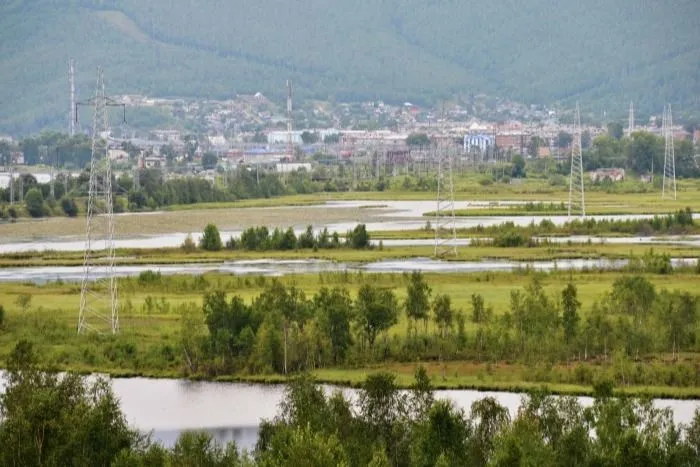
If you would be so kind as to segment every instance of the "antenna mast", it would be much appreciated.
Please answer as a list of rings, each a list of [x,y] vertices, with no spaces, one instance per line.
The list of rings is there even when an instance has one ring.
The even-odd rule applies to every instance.
[[[570,187],[568,207],[568,216],[570,217],[578,211],[581,217],[585,217],[584,177],[583,177],[581,132],[580,111],[579,103],[577,102],[576,107],[574,127],[574,136],[572,144],[571,166],[570,179]]]
[[[90,166],[89,193],[87,206],[84,263],[84,274],[82,279],[79,318],[77,328],[78,335],[90,330],[115,334],[119,331],[117,282],[114,276],[114,263],[115,259],[114,242],[115,224],[113,212],[112,181],[112,174],[108,151],[107,139],[109,134],[109,128],[107,116],[107,106],[121,106],[105,96],[103,69],[99,68],[95,97],[82,105],[91,105],[94,109],[91,159]],[[104,239],[104,258],[97,258],[97,243]],[[105,270],[102,275],[98,269]]]
[[[669,104],[664,108],[663,121],[663,130],[665,142],[664,168],[662,190],[662,199],[671,199],[675,200],[677,196],[676,186],[675,163],[672,116],[671,105]]]
[[[437,177],[437,206],[435,218],[435,256],[440,257],[448,255],[457,256],[455,215],[454,208],[453,166],[453,152],[451,147],[446,145],[441,144],[437,146],[437,162],[438,166]]]

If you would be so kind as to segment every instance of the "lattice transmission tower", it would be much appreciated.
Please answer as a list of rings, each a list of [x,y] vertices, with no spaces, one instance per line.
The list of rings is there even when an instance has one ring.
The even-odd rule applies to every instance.
[[[635,127],[634,120],[634,108],[632,100],[630,103],[628,122],[628,137],[631,137],[633,132],[634,132]]]
[[[574,133],[572,145],[570,180],[570,186],[568,206],[568,217],[578,214],[582,217],[585,217],[585,205],[584,182],[582,159],[582,155],[580,109],[577,101],[576,107],[574,127]]]
[[[75,84],[75,60],[71,58],[69,61],[69,76],[70,98],[70,110],[69,133],[71,137],[75,135],[78,126],[77,113],[76,99]]]
[[[664,167],[662,190],[662,199],[671,199],[675,200],[677,196],[675,166],[675,159],[672,123],[672,116],[671,105],[669,104],[664,108],[663,119],[663,131],[665,142]]]
[[[87,206],[84,260],[84,270],[81,288],[80,308],[77,329],[79,334],[89,331],[118,333],[119,329],[117,281],[114,275],[115,252],[114,245],[115,223],[113,212],[112,173],[108,152],[107,140],[109,133],[107,109],[112,106],[124,106],[106,97],[103,70],[99,67],[95,96],[86,102],[76,103],[76,110],[78,105],[87,105],[93,107],[92,149],[90,167],[89,194]],[[101,256],[98,250],[103,250]],[[77,120],[77,109],[75,115]]]
[[[434,227],[435,231],[435,257],[441,257],[448,255],[457,256],[455,212],[454,207],[453,162],[454,151],[451,147],[441,144],[436,147],[435,156],[437,164],[437,202]]]

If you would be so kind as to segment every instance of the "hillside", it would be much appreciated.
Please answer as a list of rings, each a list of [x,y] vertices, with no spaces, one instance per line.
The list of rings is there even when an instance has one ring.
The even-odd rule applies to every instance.
[[[68,111],[67,59],[74,57],[78,64],[78,90],[84,98],[93,88],[95,66],[104,65],[110,92],[169,96],[222,98],[237,93],[261,92],[281,100],[286,78],[293,78],[298,98],[411,100],[428,104],[447,96],[487,93],[525,102],[568,105],[578,98],[587,111],[623,116],[631,99],[641,112],[659,112],[667,99],[679,115],[700,111],[700,1],[690,0],[645,3],[642,9],[635,0],[581,0],[575,3],[550,0],[502,0],[494,3],[471,0],[307,0],[303,2],[260,0],[254,2],[162,0],[5,0],[0,7],[0,133],[30,132],[46,126],[64,125]]]

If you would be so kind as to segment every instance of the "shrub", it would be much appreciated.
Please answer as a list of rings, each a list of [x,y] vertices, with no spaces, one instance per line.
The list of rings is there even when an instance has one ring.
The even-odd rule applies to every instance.
[[[358,224],[353,231],[349,232],[346,241],[351,248],[360,249],[368,248],[370,244],[370,237],[368,232],[367,232],[365,224]]]
[[[182,244],[181,247],[184,251],[188,253],[193,252],[196,250],[196,245],[191,235],[192,234],[188,234]]]
[[[44,205],[44,201],[42,193],[38,188],[33,188],[28,191],[25,197],[25,205],[28,213],[33,217],[42,217],[45,212]]]
[[[162,277],[159,271],[146,270],[141,272],[138,277],[138,283],[141,285],[157,284],[161,282]]]
[[[525,246],[530,244],[530,238],[524,234],[514,231],[508,231],[497,234],[494,238],[493,241],[494,246],[507,248],[512,247],[518,247]]]
[[[5,315],[5,310],[3,306],[1,304],[0,306],[0,328],[3,328],[4,321]]]
[[[61,200],[61,207],[63,211],[67,216],[71,217],[75,217],[79,214],[79,209],[74,199],[67,197],[63,197]]]
[[[217,226],[210,223],[205,227],[202,239],[200,241],[200,247],[207,251],[220,251],[223,247],[222,241]]]
[[[565,186],[566,184],[566,179],[563,175],[559,174],[554,174],[556,175],[552,175],[549,179],[549,185],[552,186]]]

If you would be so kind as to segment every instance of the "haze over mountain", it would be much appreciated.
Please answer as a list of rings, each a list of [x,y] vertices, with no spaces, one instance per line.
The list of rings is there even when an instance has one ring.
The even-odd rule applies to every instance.
[[[665,101],[672,103],[676,112],[688,115],[700,111],[700,2],[696,0],[640,1],[632,0],[502,0],[491,2],[468,0],[262,0],[245,2],[226,0],[3,0],[0,4],[0,133],[25,133],[47,127],[65,127],[68,111],[67,61],[72,57],[78,62],[78,89],[83,99],[93,92],[96,65],[104,65],[109,93],[128,93],[175,97],[222,98],[259,91],[281,101],[286,78],[294,80],[296,97],[344,100],[382,99],[391,102],[409,100],[429,105],[447,97],[484,93],[529,103],[569,105],[580,99],[583,109],[622,117],[631,99],[640,112],[659,113]]]

